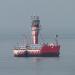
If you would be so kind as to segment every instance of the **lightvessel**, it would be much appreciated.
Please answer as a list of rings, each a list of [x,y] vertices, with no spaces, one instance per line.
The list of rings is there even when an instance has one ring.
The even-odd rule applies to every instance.
[[[22,47],[17,47],[13,49],[13,53],[15,57],[59,57],[60,53],[60,44],[59,46],[58,41],[57,38],[58,40],[58,35],[56,35],[56,38],[55,43],[49,43],[51,44],[47,43],[48,44],[44,43],[40,44],[38,42],[39,39],[38,39],[40,28],[40,21],[38,16],[34,16],[32,20],[32,26],[31,24],[32,34],[32,44],[26,44],[25,47],[20,46]]]

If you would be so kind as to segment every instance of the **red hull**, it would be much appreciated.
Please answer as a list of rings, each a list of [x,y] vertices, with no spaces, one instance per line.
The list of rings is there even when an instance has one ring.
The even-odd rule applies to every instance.
[[[33,54],[25,54],[13,55],[16,57],[59,57],[59,53],[45,53],[43,54],[35,54],[37,55]]]
[[[45,44],[46,45],[43,45],[41,49],[41,53],[58,53],[60,49],[60,48],[59,44],[58,46],[55,45],[51,46],[53,45],[49,46]]]
[[[60,53],[59,50],[60,50],[60,46],[53,46],[43,45],[39,52],[30,50],[31,52],[31,53],[28,51],[23,52],[25,53],[20,53],[14,56],[19,57],[58,57]]]

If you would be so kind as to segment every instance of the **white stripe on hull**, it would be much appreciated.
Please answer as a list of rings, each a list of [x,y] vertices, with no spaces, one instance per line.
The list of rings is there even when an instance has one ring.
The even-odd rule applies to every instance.
[[[32,53],[40,53],[40,50],[13,50],[14,55],[25,54],[26,51],[31,54]]]
[[[26,50],[13,50],[13,53],[16,54],[24,54]]]

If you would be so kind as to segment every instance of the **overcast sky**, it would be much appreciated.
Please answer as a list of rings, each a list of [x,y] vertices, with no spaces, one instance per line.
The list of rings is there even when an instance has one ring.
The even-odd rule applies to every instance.
[[[42,33],[49,34],[47,35],[52,34],[75,34],[75,0],[0,0],[0,35],[15,34],[22,34],[26,32],[26,33],[30,32],[31,26],[31,20],[30,16],[39,16],[41,21],[41,25]]]

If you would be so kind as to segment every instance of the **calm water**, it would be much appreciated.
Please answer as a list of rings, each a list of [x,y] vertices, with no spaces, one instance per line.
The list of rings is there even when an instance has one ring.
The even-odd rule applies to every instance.
[[[32,57],[24,58],[17,58],[13,57],[12,50],[12,49],[14,46],[16,42],[15,40],[0,40],[0,75],[75,75],[75,39],[63,39],[60,41],[61,47],[61,53],[59,58],[51,57],[41,58],[43,57],[37,57],[33,58],[35,57],[31,58]]]

